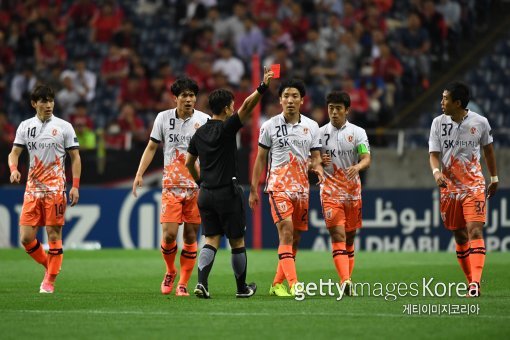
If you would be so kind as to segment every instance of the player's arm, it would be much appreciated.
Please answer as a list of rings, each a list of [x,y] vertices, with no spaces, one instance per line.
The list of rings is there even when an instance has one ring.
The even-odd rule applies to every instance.
[[[363,153],[359,155],[359,162],[356,164],[346,169],[347,177],[349,180],[353,180],[359,173],[361,171],[365,170],[369,168],[371,163],[371,157],[370,153]]]
[[[267,158],[269,150],[260,146],[259,145],[257,155],[253,170],[249,198],[249,206],[253,209],[259,202],[258,188],[261,174],[265,167],[267,162]]]
[[[71,167],[73,179],[73,185],[70,191],[69,196],[71,207],[78,203],[79,197],[79,187],[81,172],[81,159],[78,148],[68,150],[71,160]]]
[[[436,184],[440,187],[447,187],[446,178],[440,169],[441,162],[440,159],[440,152],[430,152],[429,155],[429,161],[432,173],[436,182]]]
[[[496,160],[494,150],[493,143],[483,146],[483,150],[485,159],[487,166],[489,172],[491,177],[491,181],[487,189],[487,198],[490,198],[494,196],[497,189],[499,180],[497,175],[497,171]]]
[[[152,161],[158,147],[158,143],[154,142],[153,140],[149,140],[148,144],[142,156],[132,187],[132,194],[137,198],[137,192],[136,194],[137,187],[141,187],[143,184],[143,175]]]
[[[251,118],[253,110],[258,103],[262,95],[268,88],[270,81],[274,74],[273,72],[264,67],[264,76],[263,81],[259,87],[249,96],[245,100],[241,106],[238,111],[239,118],[242,124],[243,124]]]
[[[324,171],[322,165],[322,160],[320,152],[320,148],[316,150],[312,150],[311,152],[310,163],[310,171],[314,173],[318,176],[319,181],[317,184],[323,183],[324,179]]]
[[[198,157],[188,152],[187,154],[185,163],[186,167],[197,184],[200,184],[200,176],[196,163]]]
[[[10,177],[10,182],[13,183],[19,183],[21,178],[21,175],[18,169],[18,165],[19,157],[21,154],[23,150],[23,148],[19,146],[15,145],[14,145],[11,151],[8,156],[8,163],[10,170],[11,174]]]

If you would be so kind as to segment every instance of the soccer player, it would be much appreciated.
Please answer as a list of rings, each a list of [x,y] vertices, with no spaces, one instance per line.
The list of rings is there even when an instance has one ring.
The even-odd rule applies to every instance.
[[[445,227],[453,232],[456,244],[457,259],[469,284],[469,291],[468,296],[474,297],[480,295],[480,285],[486,252],[483,236],[483,226],[486,220],[486,198],[491,198],[497,190],[498,180],[491,128],[486,118],[466,108],[470,98],[470,91],[466,84],[459,82],[452,82],[443,90],[441,105],[444,114],[435,118],[432,123],[429,141],[429,156],[432,173],[437,184],[440,188],[440,204],[441,214]],[[486,191],[484,178],[481,170],[480,157],[480,148],[483,148],[486,163],[491,179]]]
[[[197,205],[198,187],[185,166],[185,154],[190,140],[198,128],[204,124],[209,119],[209,115],[194,108],[199,90],[195,80],[183,77],[176,80],[171,87],[171,92],[175,96],[176,108],[163,111],[157,114],[148,144],[142,156],[136,176],[133,183],[132,192],[135,197],[137,196],[136,190],[143,185],[143,175],[153,158],[159,144],[164,142],[164,163],[162,187],[162,204],[160,218],[162,230],[161,252],[166,265],[166,271],[161,286],[161,293],[166,295],[171,293],[177,273],[174,263],[177,252],[176,238],[179,226],[184,221],[183,235],[184,245],[180,255],[180,276],[175,294],[179,296],[189,296],[187,285],[196,261],[197,251],[197,234],[201,220]]]
[[[362,214],[361,185],[359,172],[369,168],[371,160],[368,139],[364,129],[351,123],[347,119],[350,106],[350,96],[345,92],[339,92],[333,91],[326,96],[327,109],[330,122],[320,129],[321,148],[325,179],[321,186],[321,202],[326,225],[331,236],[333,260],[341,282],[346,284],[346,293],[349,295],[353,294],[351,278],[354,265],[354,241],[357,229],[362,227]]]
[[[63,258],[62,235],[67,199],[66,193],[65,160],[66,152],[70,155],[72,168],[73,184],[69,194],[70,203],[72,207],[79,201],[79,187],[81,171],[81,163],[78,140],[71,124],[53,115],[55,93],[48,85],[37,85],[31,93],[31,104],[36,112],[35,117],[23,121],[18,127],[12,150],[8,157],[8,162],[11,172],[10,183],[20,183],[21,175],[17,168],[20,155],[25,148],[29,156],[29,171],[19,223],[21,241],[27,253],[37,262],[45,267],[45,275],[40,287],[40,293],[53,293],[55,281],[61,269]],[[48,238],[49,250],[47,255],[36,236],[39,228],[45,225]]]
[[[255,91],[245,99],[237,113],[234,112],[234,96],[230,91],[222,89],[213,91],[209,96],[209,105],[213,114],[212,118],[196,132],[190,142],[186,161],[186,165],[194,179],[200,184],[200,191],[198,201],[199,208],[202,218],[203,233],[206,239],[206,243],[200,252],[198,267],[198,282],[194,291],[195,295],[200,298],[210,298],[208,279],[221,238],[224,234],[228,238],[231,248],[231,260],[237,287],[237,298],[249,298],[255,294],[257,287],[255,283],[246,284],[247,266],[247,259],[244,238],[246,226],[244,194],[242,188],[237,184],[238,168],[236,134],[251,117],[252,111],[259,101],[262,95],[268,88],[269,83],[274,74],[265,67],[263,81]],[[200,174],[195,167],[197,157],[200,161]]]
[[[279,259],[277,271],[270,290],[270,295],[283,296],[295,296],[294,284],[298,281],[295,264],[295,258],[302,231],[308,230],[308,211],[309,193],[308,168],[319,176],[319,184],[323,179],[323,171],[321,163],[319,127],[317,123],[301,114],[300,110],[305,94],[305,87],[302,81],[295,79],[291,79],[282,82],[279,88],[279,97],[283,112],[267,121],[262,125],[260,131],[258,152],[252,176],[249,200],[249,204],[252,208],[259,203],[258,187],[261,174],[269,157],[269,162],[268,178],[265,190],[269,195],[272,216],[277,228],[279,239],[278,255]],[[286,279],[289,285],[290,293],[282,283]],[[310,153],[311,157],[310,165],[307,165]]]

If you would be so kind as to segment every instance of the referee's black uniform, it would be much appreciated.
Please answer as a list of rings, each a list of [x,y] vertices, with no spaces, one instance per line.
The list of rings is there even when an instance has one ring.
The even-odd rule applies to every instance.
[[[203,234],[207,236],[224,235],[229,239],[238,239],[244,236],[246,227],[245,208],[243,189],[237,184],[238,172],[237,149],[236,135],[242,125],[237,112],[224,121],[211,119],[198,129],[191,140],[188,149],[189,153],[200,158],[200,190],[198,198],[198,205],[202,221]]]

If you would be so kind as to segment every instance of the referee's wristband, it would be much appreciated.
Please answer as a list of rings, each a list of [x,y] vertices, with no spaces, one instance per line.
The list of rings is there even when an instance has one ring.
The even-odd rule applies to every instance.
[[[256,91],[260,93],[259,94],[263,95],[267,90],[268,89],[268,85],[267,85],[263,82],[261,82],[259,86],[258,86],[256,90],[258,90]]]
[[[491,183],[498,183],[499,181],[499,180],[498,176],[491,176]]]
[[[438,168],[434,168],[432,172],[433,175],[435,175],[435,173],[440,172],[440,169]]]

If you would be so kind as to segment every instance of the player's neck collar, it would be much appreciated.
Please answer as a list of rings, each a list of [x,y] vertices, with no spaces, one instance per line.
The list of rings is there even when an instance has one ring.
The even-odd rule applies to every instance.
[[[41,119],[37,113],[36,116],[36,117],[40,122],[45,123],[51,121],[54,116],[52,113],[51,116],[44,120],[45,119]]]
[[[285,123],[290,124],[302,123],[301,122],[301,115],[298,111],[298,121],[293,123],[289,122],[286,117],[285,115],[286,114],[282,112],[282,116],[285,122]]]
[[[175,110],[175,114],[176,118],[184,120],[186,120],[192,117],[194,113],[194,108],[192,111],[190,115],[186,117],[182,117],[183,115],[178,113],[177,107]]]

